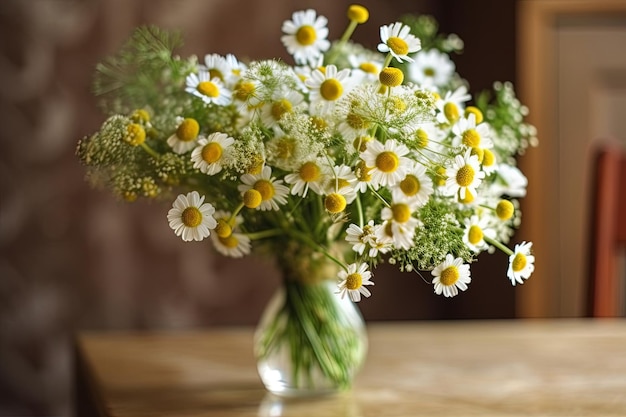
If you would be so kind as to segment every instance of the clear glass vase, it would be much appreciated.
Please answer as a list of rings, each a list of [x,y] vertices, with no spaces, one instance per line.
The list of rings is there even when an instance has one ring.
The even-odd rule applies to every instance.
[[[302,271],[298,268],[284,268],[283,284],[272,297],[261,318],[255,333],[254,347],[259,374],[268,391],[280,396],[297,397],[332,394],[349,388],[366,355],[368,343],[364,320],[359,310],[348,297],[342,298],[337,293],[336,267],[332,267],[315,268]]]

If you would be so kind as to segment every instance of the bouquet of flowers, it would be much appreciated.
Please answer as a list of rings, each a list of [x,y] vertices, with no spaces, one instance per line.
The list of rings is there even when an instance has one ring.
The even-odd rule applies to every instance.
[[[440,35],[435,21],[428,16],[412,17],[380,27],[380,42],[374,51],[349,40],[356,27],[368,20],[368,9],[354,4],[348,9],[348,27],[339,41],[328,41],[327,19],[312,10],[299,11],[283,24],[282,42],[292,56],[294,65],[273,58],[245,62],[230,54],[182,58],[173,54],[181,36],[155,27],[139,27],[118,54],[103,61],[96,70],[95,87],[109,116],[98,131],[80,141],[77,150],[92,183],[106,186],[124,200],[164,198],[174,202],[166,217],[175,234],[187,242],[209,239],[215,251],[236,258],[258,251],[275,257],[290,277],[286,282],[297,285],[301,300],[287,302],[290,318],[304,304],[323,306],[322,300],[301,291],[303,283],[318,281],[317,265],[334,264],[335,297],[357,302],[370,294],[375,266],[382,261],[396,265],[401,271],[430,272],[434,293],[452,298],[470,285],[470,265],[482,251],[502,250],[510,256],[506,274],[513,285],[523,283],[534,270],[530,241],[507,247],[520,218],[517,199],[525,195],[526,179],[516,165],[516,157],[537,141],[534,127],[524,122],[527,110],[517,99],[510,83],[495,83],[493,91],[479,95],[473,102],[466,82],[456,72],[450,54],[463,49],[459,37]],[[309,357],[304,342],[294,359],[302,373],[316,362],[332,361],[341,368],[348,362],[340,351],[351,343],[330,343],[339,336],[330,329],[320,340],[332,346],[338,358],[320,355],[314,342]],[[299,315],[319,329],[322,315],[331,323],[335,313]],[[285,326],[275,326],[274,333],[287,337]],[[335,371],[337,381],[345,383],[348,374]],[[322,372],[333,373],[333,366],[322,365]],[[307,332],[305,323],[291,335]],[[269,340],[262,351],[273,350]]]

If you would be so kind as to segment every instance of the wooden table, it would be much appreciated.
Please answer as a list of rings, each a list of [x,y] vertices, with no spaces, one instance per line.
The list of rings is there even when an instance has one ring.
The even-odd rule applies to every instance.
[[[272,416],[326,417],[445,416],[626,416],[626,319],[559,319],[561,320],[369,323],[370,348],[368,358],[351,391],[336,396],[306,400],[282,400],[264,392],[252,356],[252,328],[231,328],[186,332],[88,332],[77,335],[76,400],[78,417],[93,415],[124,417],[147,416]]]

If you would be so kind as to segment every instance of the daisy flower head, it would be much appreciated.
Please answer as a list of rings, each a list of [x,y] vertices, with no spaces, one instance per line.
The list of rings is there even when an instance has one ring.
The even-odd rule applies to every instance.
[[[419,51],[414,57],[414,61],[408,65],[407,73],[409,80],[425,88],[441,88],[447,85],[454,74],[455,66],[449,55],[441,52],[435,48]]]
[[[307,194],[309,189],[319,195],[323,195],[323,186],[328,174],[327,166],[320,160],[316,158],[306,161],[298,168],[293,172],[285,176],[285,182],[291,185],[291,194],[305,197]]]
[[[407,55],[421,50],[421,40],[410,33],[410,27],[399,22],[394,22],[396,23],[381,26],[380,31],[381,42],[378,46],[378,51],[385,53],[389,53],[400,62],[406,61],[410,63],[414,60]]]
[[[485,176],[485,172],[481,171],[477,156],[472,154],[469,148],[464,155],[456,155],[452,166],[446,169],[446,174],[447,178],[445,184],[445,188],[447,195],[458,195],[459,200],[464,200],[468,192],[473,196],[477,195],[476,188],[481,184],[482,180]]]
[[[469,218],[465,219],[465,229],[463,237],[463,241],[474,253],[478,253],[487,249],[488,249],[488,245],[484,238],[486,236],[491,238],[495,238],[495,230],[489,227],[489,219],[486,217],[481,217],[474,215]]]
[[[404,177],[410,166],[411,161],[406,155],[410,152],[406,146],[392,139],[386,141],[384,144],[377,140],[368,141],[365,151],[361,152],[360,156],[365,162],[367,167],[371,167],[370,175],[372,176],[371,182],[374,187],[383,186],[393,186],[399,183]]]
[[[173,150],[176,154],[182,154],[187,152],[195,147],[199,136],[200,127],[197,121],[193,118],[187,118],[177,117],[177,127],[175,132],[167,139],[167,143]]]
[[[534,265],[535,257],[531,253],[532,242],[523,242],[515,246],[514,253],[509,256],[509,265],[507,274],[513,286],[517,284],[515,283],[524,284],[524,279],[528,279],[534,271]]]
[[[493,147],[493,143],[490,137],[491,135],[491,130],[486,123],[476,124],[476,116],[474,113],[470,113],[467,117],[460,117],[452,127],[452,131],[455,136],[453,140],[453,145],[456,146],[462,145],[466,147],[473,148],[488,149]]]
[[[297,11],[292,14],[292,20],[285,20],[282,26],[282,30],[284,34],[281,39],[288,52],[293,56],[296,63],[302,65],[308,64],[316,61],[319,56],[330,47],[330,43],[327,39],[328,34],[327,21],[326,17],[322,16],[317,16],[315,10],[309,9],[304,11]]]
[[[367,224],[362,227],[352,223],[346,230],[345,240],[352,245],[352,250],[362,256],[366,248],[370,247],[369,257],[373,257],[377,256],[378,249],[376,243],[377,240],[376,233],[377,228],[381,225],[375,225],[373,220],[369,220]],[[371,252],[373,248],[374,252]]]
[[[348,204],[354,201],[356,197],[356,193],[355,186],[357,179],[351,168],[346,165],[341,165],[339,166],[334,166],[327,177],[326,185],[325,189],[327,194],[334,193],[339,193],[344,196]]]
[[[297,91],[289,89],[279,89],[273,96],[271,101],[263,105],[261,113],[261,121],[268,127],[272,127],[279,123],[284,116],[295,111],[299,107],[304,104],[304,97]]]
[[[327,65],[324,71],[317,69],[312,72],[310,77],[305,81],[305,85],[310,89],[310,112],[314,115],[326,115],[334,109],[336,102],[346,95],[353,85],[351,77],[350,69],[345,69],[338,71],[336,65]]]
[[[371,274],[366,263],[354,263],[347,266],[347,270],[341,270],[338,275],[340,280],[337,293],[339,293],[343,299],[347,293],[351,301],[358,302],[361,300],[361,295],[368,297],[372,294],[365,286],[374,285],[374,282],[371,281]]]
[[[448,125],[454,124],[464,113],[465,103],[471,99],[471,95],[469,94],[466,86],[461,86],[453,91],[447,91],[443,98],[438,99],[435,104],[438,111],[436,116],[437,122]]]
[[[360,82],[373,82],[378,81],[379,74],[383,67],[383,61],[365,54],[353,54],[348,56],[348,61],[353,70],[354,76],[362,81]]]
[[[469,265],[463,263],[462,258],[454,258],[452,254],[447,254],[445,260],[433,269],[432,273],[433,277],[432,283],[434,284],[434,292],[438,295],[442,294],[446,297],[452,297],[457,295],[459,290],[464,291],[468,288],[467,284],[471,283],[470,270]]]
[[[388,207],[382,208],[381,217],[384,221],[381,229],[379,235],[384,234],[392,240],[395,247],[408,250],[414,246],[414,240],[416,229],[420,223],[418,219],[412,215],[415,210],[415,206],[407,201],[395,201]]]
[[[196,73],[190,73],[186,78],[186,86],[185,91],[203,100],[204,103],[209,104],[213,104],[223,106],[227,105],[231,103],[232,95],[231,91],[227,89],[222,81],[217,77],[212,78],[208,70],[202,68]]]
[[[205,196],[200,196],[197,191],[193,191],[185,195],[182,194],[177,197],[168,213],[167,218],[170,226],[174,231],[177,236],[181,236],[184,241],[200,241],[209,236],[211,230],[217,226],[217,222],[213,216],[215,209],[210,203],[204,203]]]
[[[204,60],[204,65],[199,67],[209,73],[209,79],[211,80],[217,78],[226,86],[231,89],[233,88],[236,82],[239,77],[235,74],[236,68],[232,65],[238,65],[238,61],[231,55],[232,58],[228,59],[218,54],[206,54]]]
[[[425,166],[418,162],[414,162],[407,171],[405,177],[397,184],[392,189],[392,198],[395,200],[407,199],[415,202],[418,207],[424,206],[428,201],[434,190],[432,179],[427,175]]]
[[[279,205],[286,204],[289,188],[283,184],[283,180],[276,180],[272,175],[270,166],[264,166],[259,174],[245,174],[241,176],[242,184],[238,185],[238,189],[244,196],[244,200],[247,198],[246,195],[251,190],[255,191],[251,194],[259,195],[258,204],[255,208],[262,211],[279,210]]]
[[[208,136],[208,138],[202,138],[198,140],[197,145],[193,150],[191,154],[191,159],[193,163],[193,167],[208,175],[214,175],[222,170],[222,164],[225,151],[235,142],[234,138],[228,136],[226,133],[216,132]]]
[[[249,237],[244,234],[237,231],[237,226],[243,222],[243,218],[241,216],[237,216],[233,219],[229,212],[221,211],[216,211],[214,216],[218,223],[218,225],[223,224],[227,224],[230,229],[227,233],[212,233],[210,237],[215,248],[221,255],[237,258],[250,254],[251,250],[251,242]]]

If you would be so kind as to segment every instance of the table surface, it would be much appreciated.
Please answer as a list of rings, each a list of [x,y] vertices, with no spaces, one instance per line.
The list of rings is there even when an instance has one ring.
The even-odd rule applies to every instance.
[[[304,400],[283,400],[265,392],[258,377],[252,353],[252,328],[222,328],[192,331],[142,332],[83,332],[77,336],[78,390],[77,401],[85,401],[87,396],[95,415],[123,417],[146,416],[294,416],[305,417],[360,416],[484,416],[626,416],[626,319],[559,319],[546,320],[463,321],[368,323],[369,349],[367,360],[350,391],[330,397]]]

